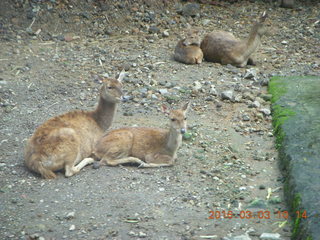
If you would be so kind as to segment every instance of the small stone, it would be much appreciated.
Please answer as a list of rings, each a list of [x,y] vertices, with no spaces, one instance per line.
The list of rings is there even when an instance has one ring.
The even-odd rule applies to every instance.
[[[193,84],[193,90],[198,91],[202,88],[202,84],[198,81],[195,81]]]
[[[71,225],[69,229],[69,231],[74,231],[75,229],[75,225]]]
[[[69,212],[66,216],[65,218],[69,220],[74,218],[75,214],[75,212]]]
[[[147,234],[143,232],[139,232],[138,236],[142,238],[148,237],[147,236]]]
[[[250,118],[248,114],[243,114],[242,116],[242,120],[245,121],[250,121]]]
[[[278,233],[262,233],[260,237],[261,240],[280,240],[281,238],[280,239],[281,235]]]
[[[160,31],[160,29],[156,26],[150,26],[149,31],[148,29],[149,33],[154,34],[155,33],[159,33]]]
[[[163,37],[169,37],[170,36],[169,31],[170,30],[164,30],[162,34]]]
[[[259,108],[260,106],[260,102],[258,101],[254,101],[252,104],[253,107],[255,108]]]
[[[253,68],[249,69],[247,69],[245,74],[244,77],[246,79],[251,79],[256,81],[257,79],[257,70]]]
[[[284,41],[281,42],[281,44],[286,45],[288,44],[288,42],[284,40]]]
[[[217,96],[218,94],[216,89],[214,85],[211,85],[210,88],[209,93],[214,96]]]
[[[203,27],[204,26],[208,25],[211,21],[210,19],[204,19],[202,22]]]
[[[265,116],[269,116],[271,113],[270,109],[264,108],[259,110],[259,111],[263,113]]]
[[[221,94],[222,101],[223,100],[233,100],[234,96],[234,94],[232,90],[226,90],[228,91],[223,91]]]
[[[161,95],[165,95],[169,93],[167,89],[159,89],[159,92]]]

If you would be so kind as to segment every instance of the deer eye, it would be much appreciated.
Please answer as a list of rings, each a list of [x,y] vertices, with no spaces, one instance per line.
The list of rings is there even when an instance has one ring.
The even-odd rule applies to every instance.
[[[115,87],[109,86],[108,89],[113,89]]]
[[[172,123],[173,122],[177,120],[174,118],[171,119]]]
[[[186,116],[184,119],[185,120],[187,120]]]

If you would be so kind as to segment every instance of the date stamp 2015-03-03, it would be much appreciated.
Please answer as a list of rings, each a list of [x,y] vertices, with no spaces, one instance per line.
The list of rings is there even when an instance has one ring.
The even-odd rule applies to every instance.
[[[290,215],[288,211],[280,211],[272,212],[267,210],[263,211],[257,211],[243,210],[239,212],[236,213],[230,210],[219,210],[217,211],[209,211],[209,219],[288,219]],[[305,210],[303,211],[296,211],[295,214],[297,215],[293,216],[297,218],[301,218],[305,219],[308,218],[307,213]]]

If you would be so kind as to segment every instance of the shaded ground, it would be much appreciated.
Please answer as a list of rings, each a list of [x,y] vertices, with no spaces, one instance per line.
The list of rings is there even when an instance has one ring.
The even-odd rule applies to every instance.
[[[282,186],[283,179],[279,173],[269,110],[265,85],[271,75],[319,75],[319,35],[319,6],[304,6],[294,10],[281,9],[271,5],[244,2],[221,6],[202,5],[200,14],[194,18],[179,15],[174,6],[168,5],[166,11],[137,4],[130,7],[113,4],[103,11],[88,5],[65,6],[55,6],[52,13],[39,12],[31,29],[25,30],[33,21],[27,17],[26,10],[35,9],[37,5],[15,9],[5,2],[1,12],[0,87],[1,114],[0,165],[1,224],[0,235],[3,239],[25,237],[52,239],[199,239],[210,235],[212,239],[249,234],[251,239],[258,239],[262,232],[276,232],[281,234],[282,239],[290,239],[289,223],[279,227],[285,220],[276,213],[287,210],[283,201]],[[164,101],[177,107],[186,100],[192,100],[192,107],[188,119],[192,139],[184,142],[178,153],[178,161],[174,167],[157,169],[139,169],[129,166],[112,168],[106,167],[95,170],[88,167],[78,175],[68,179],[61,174],[54,182],[44,180],[26,170],[23,163],[23,149],[26,139],[31,136],[37,126],[50,117],[72,109],[92,109],[97,101],[100,75],[114,76],[124,66],[129,72],[124,84],[128,101],[121,104],[112,128],[137,125],[165,127],[167,121],[158,110]],[[270,36],[264,37],[262,47],[256,52],[257,66],[248,70],[204,62],[198,66],[188,66],[172,61],[172,53],[175,45],[187,22],[206,30],[221,29],[234,32],[236,36],[243,37],[248,33],[252,20],[264,9],[270,10],[269,20]],[[209,219],[209,211],[224,211],[232,210],[235,215],[233,219]],[[249,204],[256,218],[240,219],[240,210],[246,210]],[[232,100],[221,100],[221,93],[227,90],[233,91]],[[258,218],[258,210],[270,215],[270,219]],[[266,198],[269,187],[273,192],[268,202]],[[38,29],[42,29],[38,36],[34,34]],[[126,21],[115,21],[124,17]]]

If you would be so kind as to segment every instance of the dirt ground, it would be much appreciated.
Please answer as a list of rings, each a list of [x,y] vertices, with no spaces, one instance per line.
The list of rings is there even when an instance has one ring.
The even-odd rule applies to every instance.
[[[283,9],[271,3],[242,1],[232,4],[223,2],[219,5],[202,4],[198,14],[193,17],[178,13],[182,3],[159,3],[155,6],[132,1],[108,4],[103,1],[3,1],[0,13],[0,181],[0,239],[241,239],[260,239],[261,233],[279,233],[282,239],[291,239],[290,221],[284,218],[286,208],[282,192],[283,182],[278,166],[270,113],[270,97],[267,93],[268,79],[275,75],[316,75],[320,69],[319,30],[320,4],[297,5],[296,9]],[[88,166],[76,176],[65,178],[61,172],[56,180],[45,180],[27,170],[23,161],[23,151],[25,143],[39,125],[49,118],[73,109],[93,109],[97,102],[101,76],[114,76],[123,68],[127,69],[128,74],[124,81],[125,97],[126,101],[120,104],[112,128],[124,126],[145,126],[166,127],[168,120],[159,110],[163,103],[173,107],[178,107],[188,100],[192,101],[191,110],[188,114],[188,128],[190,138],[185,140],[178,152],[178,158],[174,167],[154,169],[139,169],[134,166],[102,167],[96,170]],[[238,37],[246,38],[253,22],[264,9],[269,13],[267,24],[270,33],[263,38],[262,45],[255,54],[257,65],[240,68],[205,62],[199,65],[186,65],[173,61],[172,56],[175,45],[186,27],[187,22],[208,32],[217,29],[233,32]],[[225,218],[210,219],[210,210],[218,214],[228,210],[233,212],[233,219]],[[231,91],[231,100],[225,100],[222,96],[224,91]],[[267,198],[269,187],[273,193]]]

